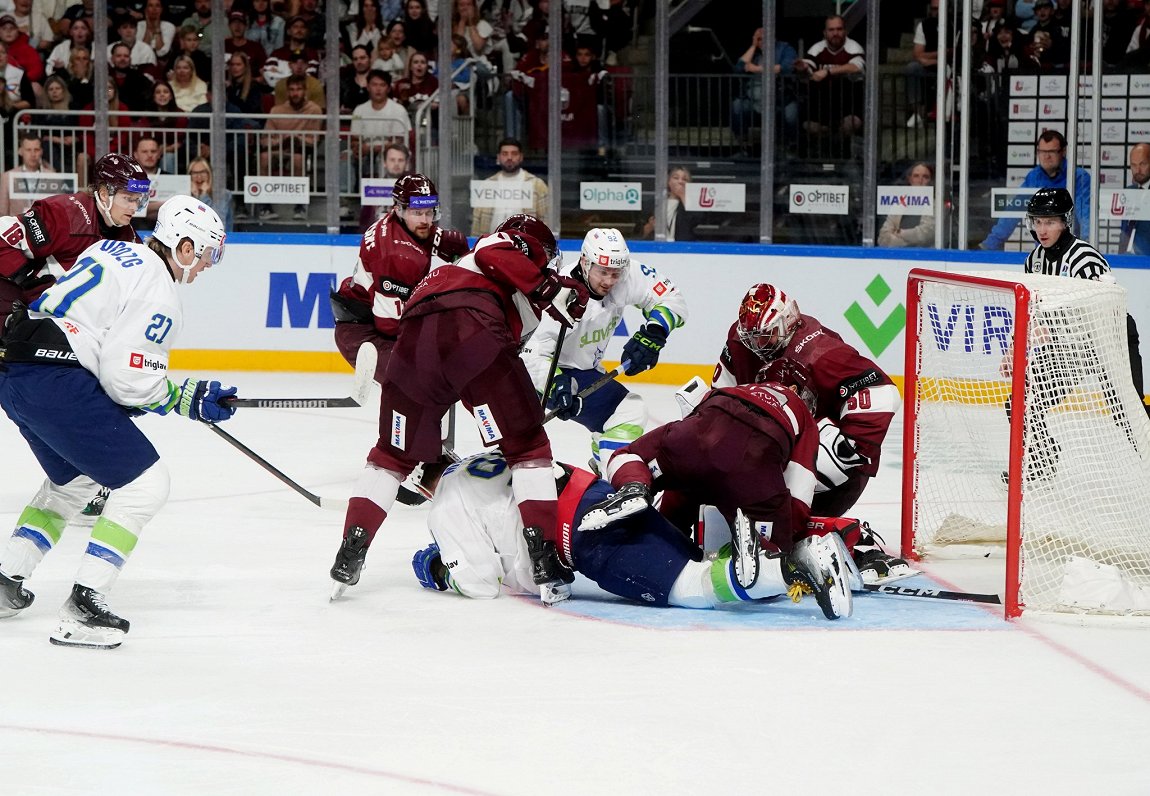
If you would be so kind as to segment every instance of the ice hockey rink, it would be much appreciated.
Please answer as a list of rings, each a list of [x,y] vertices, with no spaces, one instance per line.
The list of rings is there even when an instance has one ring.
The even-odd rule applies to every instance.
[[[411,553],[427,544],[426,508],[397,507],[372,547],[361,583],[331,604],[328,571],[340,538],[342,514],[309,504],[201,425],[174,417],[141,419],[172,473],[171,500],[144,534],[109,603],[133,625],[122,647],[113,651],[67,650],[47,643],[87,539],[88,528],[72,527],[28,583],[37,601],[20,616],[0,623],[0,791],[6,794],[689,794],[833,791],[923,794],[1147,793],[1150,774],[1150,625],[1133,621],[1003,621],[1000,607],[870,594],[857,597],[853,618],[827,623],[812,599],[718,611],[659,609],[622,603],[577,580],[575,598],[550,610],[526,596],[482,602],[420,589],[410,570]],[[370,406],[351,410],[241,410],[225,428],[311,490],[325,496],[345,497],[376,435],[376,410]],[[898,546],[901,422],[895,421],[880,474],[855,511]],[[0,519],[10,528],[43,477],[13,425],[0,419],[6,476],[0,484]],[[346,396],[351,376],[223,373],[247,397]],[[905,583],[982,592],[1002,590],[1001,560],[926,563],[927,576]],[[584,464],[590,436],[573,423],[549,425],[558,458]],[[672,387],[639,385],[658,419],[677,417]],[[460,451],[477,450],[478,439],[464,415],[457,430]]]

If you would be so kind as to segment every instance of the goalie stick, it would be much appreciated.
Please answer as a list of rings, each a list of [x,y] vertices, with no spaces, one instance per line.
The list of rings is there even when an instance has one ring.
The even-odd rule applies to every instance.
[[[323,497],[310,492],[233,436],[216,425],[208,423],[208,428],[282,482],[315,505],[324,509],[343,511],[347,509],[347,500]]]
[[[365,341],[357,352],[353,388],[351,396],[340,398],[229,398],[224,402],[227,406],[239,408],[310,409],[343,408],[361,407],[366,402],[376,369],[378,350],[370,343]]]
[[[984,594],[882,584],[864,584],[863,589],[867,592],[897,596],[924,598],[1001,605],[1001,600],[997,594]]]
[[[588,396],[623,374],[630,362],[623,362],[615,368],[608,372],[579,392],[576,397],[581,399]],[[557,416],[559,410],[552,410],[546,414],[542,422],[545,424],[549,422]]]

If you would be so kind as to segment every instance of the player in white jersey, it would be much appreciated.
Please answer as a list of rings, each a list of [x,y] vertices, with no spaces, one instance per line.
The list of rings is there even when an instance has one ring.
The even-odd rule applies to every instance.
[[[588,510],[612,493],[610,485],[587,471],[559,464],[561,471],[557,483],[561,545],[575,569],[610,593],[647,605],[708,609],[732,603],[762,600],[787,594],[797,602],[812,591],[828,620],[851,615],[847,551],[837,535],[807,537],[789,553],[768,552],[750,544],[745,557],[725,550],[713,561],[651,506],[595,531],[574,531]],[[531,558],[511,487],[512,471],[500,455],[486,452],[449,466],[438,483],[427,523],[435,543],[413,555],[413,569],[423,587],[480,599],[496,598],[504,588],[513,593],[534,593]],[[570,595],[562,586],[544,599],[555,603]],[[748,523],[742,527],[748,543],[752,532]]]
[[[576,395],[605,374],[600,361],[627,306],[634,306],[642,312],[646,322],[625,345],[622,358],[627,376],[655,367],[670,332],[684,324],[688,316],[685,299],[673,283],[645,264],[632,262],[626,241],[617,229],[593,229],[586,235],[578,262],[566,272],[588,286],[592,298],[582,319],[565,334],[552,390],[547,401],[548,409],[557,409],[559,419],[572,419],[592,431],[593,468],[610,457],[614,451],[641,436],[646,429],[647,410],[640,396],[613,381],[581,401]],[[561,325],[549,318],[544,318],[522,351],[522,356],[538,392],[545,390]]]
[[[118,647],[130,623],[108,610],[105,600],[144,527],[166,502],[170,478],[154,447],[130,419],[146,411],[163,415],[170,412],[211,423],[229,419],[235,410],[223,401],[237,392],[214,381],[186,379],[181,386],[167,379],[169,352],[183,322],[177,283],[190,283],[223,257],[225,228],[215,211],[189,196],[174,196],[160,207],[153,237],[146,244],[109,240],[95,243],[82,253],[73,267],[10,323],[4,335],[4,357],[0,372],[0,404],[24,436],[48,477],[18,519],[18,525],[0,557],[0,617],[13,616],[29,606],[35,597],[23,584],[100,485],[111,490],[102,516],[96,521],[73,588],[60,613],[60,625],[49,639],[56,644],[102,648]]]

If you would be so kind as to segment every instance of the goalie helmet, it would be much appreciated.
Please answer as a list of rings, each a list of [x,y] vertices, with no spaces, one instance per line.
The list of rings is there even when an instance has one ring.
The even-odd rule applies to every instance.
[[[783,357],[772,360],[761,368],[756,378],[756,383],[775,383],[793,389],[810,411],[814,415],[817,401],[813,383],[813,376],[809,367],[803,363],[793,359]]]
[[[216,211],[191,196],[177,195],[164,202],[159,209],[153,236],[174,252],[182,240],[188,239],[192,241],[195,260],[187,266],[177,263],[182,268],[189,269],[208,252],[213,266],[222,259],[226,234],[224,226]]]
[[[752,286],[741,303],[737,324],[737,331],[740,341],[749,349],[765,361],[770,361],[785,349],[802,323],[799,307],[795,301],[773,285],[763,283]]]
[[[1044,188],[1039,190],[1028,200],[1026,208],[1026,228],[1037,241],[1037,236],[1034,229],[1033,219],[1055,217],[1060,218],[1069,230],[1073,221],[1074,199],[1066,189],[1060,188]]]
[[[392,196],[395,209],[401,213],[407,210],[434,209],[433,223],[440,219],[440,207],[438,193],[434,183],[428,176],[418,173],[403,176],[398,179],[393,187]]]
[[[506,219],[496,228],[495,232],[507,234],[512,237],[522,240],[528,250],[523,253],[542,267],[549,267],[558,255],[558,246],[554,235],[546,224],[534,216],[527,214],[515,214]]]
[[[627,269],[630,263],[630,255],[628,246],[621,232],[614,228],[594,228],[588,232],[584,239],[580,255],[580,263],[584,270],[584,275],[588,275],[592,266],[623,271]]]

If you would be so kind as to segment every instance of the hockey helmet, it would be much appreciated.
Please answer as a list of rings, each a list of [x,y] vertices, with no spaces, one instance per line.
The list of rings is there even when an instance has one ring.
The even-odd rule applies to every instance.
[[[146,172],[134,158],[115,153],[110,153],[100,158],[94,165],[94,186],[105,187],[112,193],[119,191],[148,195],[150,190],[150,180]]]
[[[765,361],[773,359],[786,348],[802,321],[797,303],[781,290],[770,284],[762,283],[753,286],[742,300],[737,321],[737,331],[740,341],[749,349]]]
[[[756,378],[756,383],[775,383],[793,389],[807,406],[809,411],[813,414],[815,410],[816,398],[813,385],[813,377],[810,368],[802,362],[786,357],[780,357],[769,362],[761,368]]]
[[[213,266],[222,260],[226,235],[223,223],[215,210],[191,196],[177,195],[164,202],[159,209],[153,236],[174,251],[182,240],[188,239],[192,241],[195,260],[189,266],[180,264],[182,268],[189,269],[207,253]]]
[[[514,238],[522,239],[528,250],[525,254],[542,266],[549,267],[559,254],[558,245],[553,234],[546,224],[534,216],[527,214],[514,214],[502,222],[496,229],[496,233],[504,233]]]
[[[1067,230],[1071,228],[1073,217],[1074,201],[1069,191],[1063,188],[1044,188],[1039,190],[1027,201],[1026,212],[1026,226],[1033,236],[1037,237],[1033,227],[1033,219],[1055,217],[1059,218],[1065,223]]]
[[[591,267],[594,266],[621,271],[626,270],[630,263],[630,255],[628,246],[621,232],[614,228],[593,228],[585,236],[581,250],[580,263],[584,270],[585,275],[589,273]]]
[[[438,193],[434,182],[428,177],[420,173],[415,173],[402,176],[396,182],[392,191],[392,198],[397,211],[430,209],[434,211],[432,222],[438,221],[440,217],[440,207]]]

